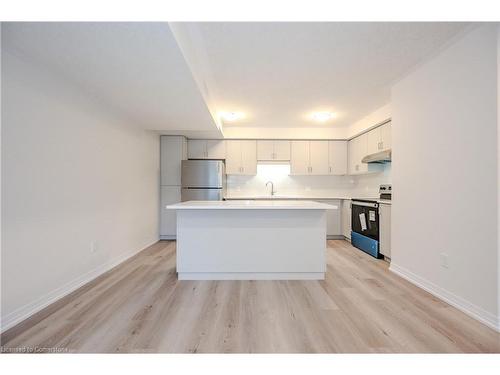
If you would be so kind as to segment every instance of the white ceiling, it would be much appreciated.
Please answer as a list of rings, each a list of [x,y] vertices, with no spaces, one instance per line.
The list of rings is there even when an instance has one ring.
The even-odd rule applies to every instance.
[[[448,41],[468,25],[463,23],[292,23],[221,23],[210,23],[191,23],[184,27],[191,29],[191,34],[199,36],[193,40],[199,44],[196,48],[204,51],[210,76],[206,79],[216,107],[220,110],[241,111],[247,113],[247,119],[234,124],[224,124],[228,126],[269,128],[274,127],[346,126],[390,101],[390,85],[418,64],[437,51]],[[312,122],[307,116],[316,109],[338,112],[338,118],[326,124]]]
[[[183,134],[194,137],[217,137],[221,135],[214,118],[219,111],[243,111],[248,116],[236,125],[224,124],[233,134],[237,127],[266,129],[326,127],[335,128],[347,126],[390,101],[390,86],[417,65],[436,53],[468,26],[463,23],[216,23],[70,23],[3,23],[2,48],[44,65],[74,83],[124,115],[139,126],[169,134]],[[317,109],[338,112],[338,118],[325,124],[314,123],[306,116]]]
[[[43,65],[81,87],[84,91],[98,98],[114,110],[118,110],[133,123],[146,129],[204,137],[217,137],[221,136],[167,23],[3,23],[2,28],[2,47],[11,52]]]

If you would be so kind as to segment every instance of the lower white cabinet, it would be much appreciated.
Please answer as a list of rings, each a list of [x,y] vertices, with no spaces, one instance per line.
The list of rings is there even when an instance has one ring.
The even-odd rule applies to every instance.
[[[338,209],[326,210],[327,218],[327,237],[337,237],[342,235],[341,222],[341,213],[342,209],[341,204],[342,200],[320,200],[319,202],[333,205],[338,207]]]
[[[342,235],[347,238],[351,240],[351,200],[349,199],[344,199],[346,200],[342,200]]]
[[[379,215],[380,225],[379,230],[380,252],[384,257],[391,258],[391,204],[379,204]]]
[[[172,238],[176,236],[176,212],[173,210],[168,210],[164,207],[169,204],[172,204],[181,202],[181,186],[161,186],[161,193],[160,222],[160,237],[165,239]]]

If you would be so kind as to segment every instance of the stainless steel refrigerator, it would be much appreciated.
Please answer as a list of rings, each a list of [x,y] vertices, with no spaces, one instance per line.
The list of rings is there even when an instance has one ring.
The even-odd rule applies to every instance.
[[[226,179],[224,162],[220,160],[183,160],[181,163],[181,201],[198,200],[223,200],[225,192]]]

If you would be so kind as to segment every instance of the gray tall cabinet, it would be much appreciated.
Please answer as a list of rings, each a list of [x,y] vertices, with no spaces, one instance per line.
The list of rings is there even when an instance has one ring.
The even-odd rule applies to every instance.
[[[187,160],[187,141],[185,137],[181,136],[160,136],[160,167],[161,171],[160,176],[160,188],[161,194],[160,205],[160,239],[175,239],[176,235],[176,216],[175,211],[166,210],[165,206],[169,204],[177,203],[181,201],[181,160]]]

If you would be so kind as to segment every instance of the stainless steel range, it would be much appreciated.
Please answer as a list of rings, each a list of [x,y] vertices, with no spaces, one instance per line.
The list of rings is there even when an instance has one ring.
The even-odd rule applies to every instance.
[[[382,257],[379,251],[379,238],[380,234],[379,225],[379,202],[382,200],[390,200],[392,197],[392,185],[380,185],[378,198],[370,198],[352,199],[351,206],[351,242],[353,246],[377,258]]]

